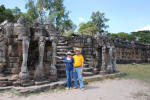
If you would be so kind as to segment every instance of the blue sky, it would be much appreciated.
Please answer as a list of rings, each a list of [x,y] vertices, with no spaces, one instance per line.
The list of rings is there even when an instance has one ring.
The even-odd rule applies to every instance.
[[[76,25],[80,25],[78,24],[82,22],[86,22],[91,19],[90,18],[90,17],[93,11],[97,11],[104,12],[106,17],[107,18],[111,20],[107,23],[109,26],[108,31],[111,32],[115,33],[118,32],[131,32],[136,30],[137,29],[145,27],[150,25],[150,0],[64,0],[64,4],[66,8],[66,9],[70,11],[70,17]],[[24,7],[25,7],[25,2],[26,4],[27,0],[0,0],[0,4],[4,4],[6,8],[13,8],[16,6],[17,6],[24,12],[26,11]]]

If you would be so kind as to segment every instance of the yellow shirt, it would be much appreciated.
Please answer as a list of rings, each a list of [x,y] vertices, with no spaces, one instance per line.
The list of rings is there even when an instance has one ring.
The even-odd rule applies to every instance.
[[[74,62],[74,67],[78,67],[82,66],[82,64],[84,61],[84,59],[82,55],[75,55],[73,56]]]

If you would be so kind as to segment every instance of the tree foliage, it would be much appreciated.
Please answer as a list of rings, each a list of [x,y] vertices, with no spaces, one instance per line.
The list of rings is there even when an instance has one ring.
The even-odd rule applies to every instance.
[[[24,12],[23,14],[20,9],[17,7],[13,8],[15,9],[11,9],[12,13],[14,17],[14,21],[16,22],[20,16],[24,16]]]
[[[0,22],[3,22],[5,20],[14,21],[14,17],[12,13],[11,9],[6,9],[4,5],[1,5],[0,8]]]
[[[105,14],[98,11],[97,12],[93,12],[91,16],[91,21],[89,21],[86,23],[81,23],[78,31],[81,35],[82,32],[82,34],[93,35],[95,35],[98,31],[101,35],[104,31],[105,33],[106,28],[108,28],[108,25],[106,25],[106,22],[110,21],[106,18],[105,19]]]
[[[150,31],[140,31],[136,32],[132,32],[131,34],[135,37],[136,41],[144,43],[150,43]]]
[[[95,26],[97,26],[99,33],[105,32],[105,29],[109,27],[110,26],[106,25],[106,21],[107,22],[110,20],[106,18],[105,17],[105,13],[102,12],[102,13],[98,11],[97,12],[93,12],[91,16],[92,22],[93,22]]]
[[[127,33],[121,32],[114,34],[116,33],[110,33],[107,35],[113,38],[119,38],[124,40],[135,41],[142,43],[150,43],[150,31],[139,31],[137,32],[133,32],[129,34]]]
[[[44,18],[42,17],[45,16],[49,19],[50,19],[52,23],[56,26],[56,29],[61,31],[63,34],[66,30],[67,31],[71,29],[75,30],[74,29],[75,27],[73,26],[75,26],[72,21],[73,20],[69,19],[69,11],[66,10],[63,3],[65,1],[63,0],[38,0],[37,3],[37,8],[40,10],[38,10],[41,15],[39,16],[43,16],[40,18]],[[48,15],[45,14],[48,13]]]
[[[84,34],[93,36],[94,35],[98,32],[98,27],[92,22],[90,21],[86,23],[82,23],[81,22],[80,27],[78,31],[80,34]]]
[[[39,15],[37,9],[33,0],[28,0],[28,1],[25,6],[26,10],[27,8],[27,14],[26,12],[25,16],[28,20],[30,23],[34,23],[32,22],[37,18],[38,18]]]

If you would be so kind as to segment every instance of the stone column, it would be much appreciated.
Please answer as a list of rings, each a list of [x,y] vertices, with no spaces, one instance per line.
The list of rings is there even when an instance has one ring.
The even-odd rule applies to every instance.
[[[109,49],[109,53],[108,56],[109,54],[107,61],[108,59],[107,71],[108,73],[112,73],[113,72],[112,65],[112,46],[111,45]]]
[[[114,46],[112,49],[112,64],[113,72],[118,72],[118,70],[116,62],[116,48]]]
[[[103,46],[102,49],[102,64],[100,74],[105,74],[106,72],[106,60],[105,62],[106,56],[106,46]]]
[[[44,37],[40,37],[39,42],[38,40],[39,48],[39,58],[38,63],[34,76],[35,80],[39,81],[44,79],[43,66],[43,59],[44,55],[45,43]]]
[[[28,37],[23,37],[22,44],[23,56],[23,60],[21,68],[21,72],[19,74],[19,78],[22,80],[28,80],[29,79],[29,75],[27,66],[28,52],[28,51],[30,40]]]
[[[95,59],[94,68],[93,70],[95,74],[99,73],[101,65],[100,67],[100,65],[101,61],[99,60],[101,60],[100,57],[101,50],[97,47],[95,49],[95,53],[96,55],[94,59]]]
[[[52,62],[50,66],[50,79],[55,81],[57,79],[57,75],[56,62],[56,56],[55,58],[56,54],[56,42],[57,40],[54,36],[54,40],[52,42],[52,48],[53,46],[52,55]]]

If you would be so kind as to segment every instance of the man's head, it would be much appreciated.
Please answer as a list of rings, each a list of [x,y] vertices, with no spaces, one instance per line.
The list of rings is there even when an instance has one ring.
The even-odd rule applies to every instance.
[[[74,50],[76,55],[77,55],[81,54],[81,50],[83,49],[80,48],[75,48],[75,50]]]

